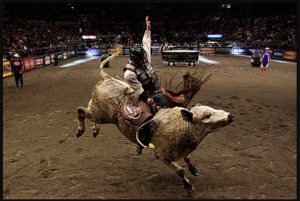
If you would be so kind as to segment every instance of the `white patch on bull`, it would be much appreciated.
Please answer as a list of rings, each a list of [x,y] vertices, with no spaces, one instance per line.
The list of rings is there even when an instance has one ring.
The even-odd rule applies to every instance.
[[[204,106],[198,105],[191,109],[191,112],[196,116],[194,117],[198,117],[201,121],[203,123],[217,124],[221,122],[226,122],[228,121],[228,117],[230,113],[226,112],[222,110],[217,110],[212,108],[208,106]]]

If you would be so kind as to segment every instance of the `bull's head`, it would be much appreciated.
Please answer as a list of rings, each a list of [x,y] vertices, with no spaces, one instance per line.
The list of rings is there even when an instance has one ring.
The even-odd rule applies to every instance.
[[[192,107],[190,111],[193,115],[193,123],[199,125],[201,125],[202,131],[203,133],[207,134],[221,127],[227,126],[228,125],[233,122],[233,116],[229,113],[225,111],[221,110],[214,109],[208,106],[200,105],[201,104],[196,104],[196,105]]]

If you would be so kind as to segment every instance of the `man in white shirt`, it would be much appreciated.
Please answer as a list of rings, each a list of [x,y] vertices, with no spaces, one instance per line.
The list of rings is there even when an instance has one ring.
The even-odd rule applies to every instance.
[[[166,100],[161,90],[160,82],[151,64],[151,33],[150,29],[151,25],[148,16],[146,16],[146,29],[142,41],[142,45],[136,45],[130,49],[130,56],[129,63],[125,66],[124,71],[124,79],[135,91],[135,95],[139,97],[139,99],[149,104],[153,115],[157,112],[157,107],[162,107],[166,105]],[[149,126],[147,123],[141,130],[140,136],[139,134],[141,142],[146,145],[150,142],[149,131]],[[137,150],[137,154],[141,154],[143,147],[138,144]]]

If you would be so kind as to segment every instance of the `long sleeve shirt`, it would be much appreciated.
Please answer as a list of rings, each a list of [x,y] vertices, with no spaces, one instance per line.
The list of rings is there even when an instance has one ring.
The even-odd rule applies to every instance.
[[[143,89],[142,85],[137,78],[137,74],[130,70],[126,70],[124,74],[124,80],[130,85],[132,89],[136,91],[137,92],[135,92],[137,96],[143,93],[144,89]],[[146,52],[147,57],[147,61],[144,62],[147,63],[151,64],[151,32],[150,30],[146,30],[143,37],[142,41],[143,47]]]

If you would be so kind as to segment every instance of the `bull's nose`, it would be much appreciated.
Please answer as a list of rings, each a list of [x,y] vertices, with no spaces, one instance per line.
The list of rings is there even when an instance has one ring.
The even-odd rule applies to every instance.
[[[228,120],[229,124],[233,122],[234,118],[233,115],[229,114],[228,116]]]

